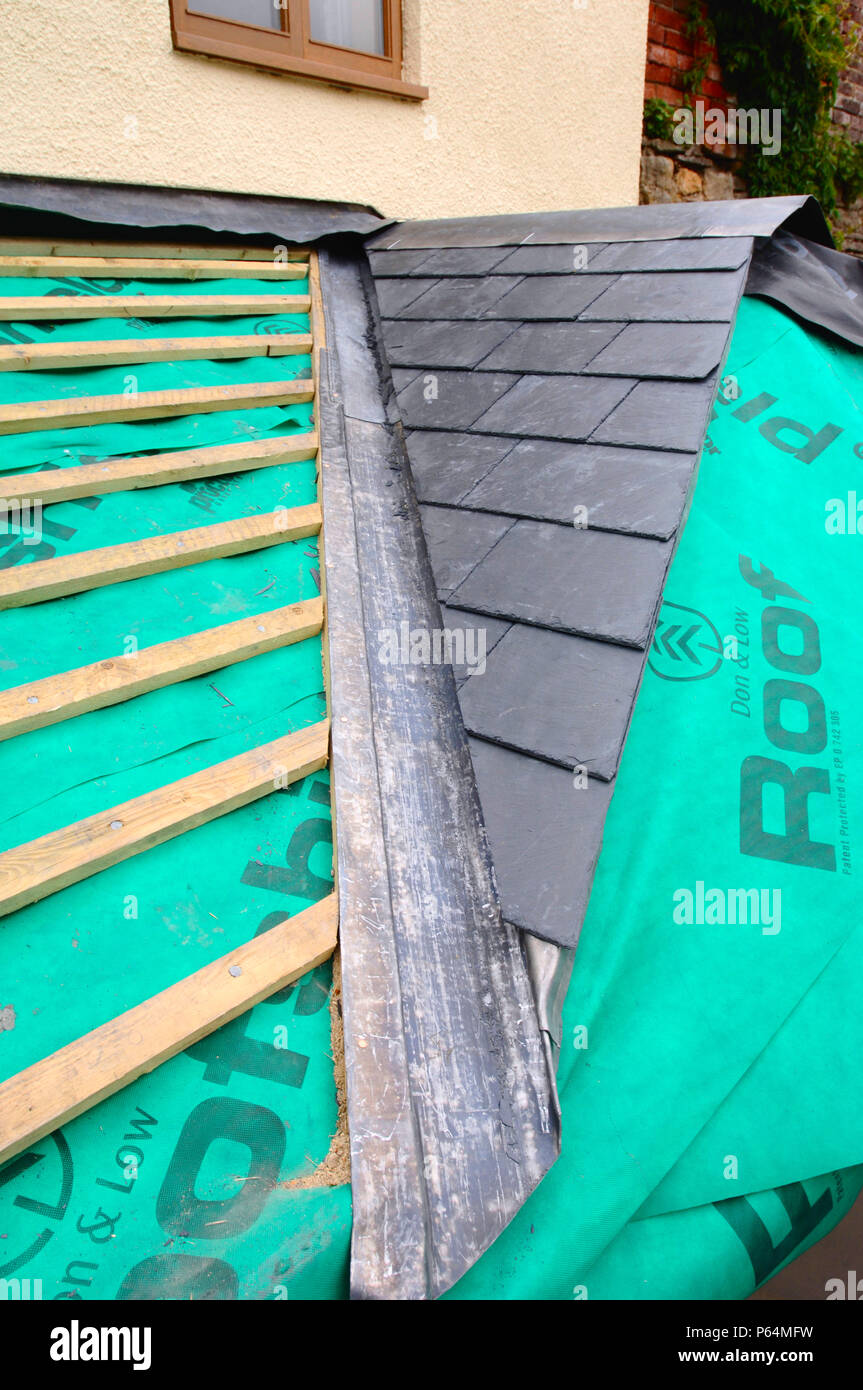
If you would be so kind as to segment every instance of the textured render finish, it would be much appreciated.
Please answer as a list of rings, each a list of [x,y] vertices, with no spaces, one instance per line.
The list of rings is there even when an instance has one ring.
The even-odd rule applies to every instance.
[[[637,203],[648,0],[597,0],[582,9],[565,0],[531,0],[531,5],[485,0],[404,0],[405,78],[429,87],[429,100],[418,104],[383,95],[346,91],[313,81],[172,51],[168,0],[3,0],[0,4],[0,136],[4,172],[327,199],[372,205],[389,218],[419,218],[632,204]],[[608,117],[609,93],[613,93],[614,119]]]

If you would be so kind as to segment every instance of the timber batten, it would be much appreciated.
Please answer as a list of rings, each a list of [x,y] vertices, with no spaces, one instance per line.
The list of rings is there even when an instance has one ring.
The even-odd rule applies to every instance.
[[[196,563],[241,553],[314,535],[320,531],[322,519],[320,508],[315,504],[203,527],[41,561],[0,572],[0,610],[35,603]]]
[[[25,1068],[0,1085],[0,1165],[327,960],[337,945],[338,901],[334,890],[315,905],[292,914],[188,976]],[[329,767],[329,717],[264,742],[0,853],[0,914],[10,925],[14,913],[130,859],[290,788]],[[249,615],[28,682],[0,693],[0,743],[33,733],[320,637],[325,621],[325,598],[307,598],[262,612],[250,594]],[[283,259],[264,248],[237,248],[237,262],[225,263],[226,248],[199,248],[205,260],[168,248],[178,259],[159,260],[154,247],[14,243],[0,241],[0,320],[65,320],[141,313],[163,316],[258,314],[308,313],[309,295],[161,296],[2,296],[3,277],[71,274],[189,279],[306,280],[310,253],[296,250]],[[112,585],[320,535],[322,518],[319,494],[315,501],[112,545],[9,566],[0,573],[0,610],[57,600]],[[103,494],[210,479],[318,459],[317,430],[260,438],[246,425],[240,442],[83,462],[6,475],[0,486],[11,526],[23,529],[26,510],[69,500],[96,507]],[[82,397],[0,406],[0,432],[8,435],[234,410],[309,405],[316,398],[313,380],[288,376],[281,381],[104,397]],[[312,332],[281,333],[278,326],[255,335],[21,343],[17,327],[0,346],[0,372],[114,366],[130,363],[310,355],[315,345]],[[227,591],[227,613],[238,597]]]
[[[330,958],[336,946],[338,919],[335,894],[231,952],[0,1084],[0,1112],[4,1120],[0,1143],[0,1165],[124,1087]]]

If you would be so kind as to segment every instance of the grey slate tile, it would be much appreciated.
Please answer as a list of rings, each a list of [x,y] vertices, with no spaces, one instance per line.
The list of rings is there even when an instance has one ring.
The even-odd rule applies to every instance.
[[[509,438],[444,431],[415,431],[407,438],[407,448],[418,501],[454,505],[460,502],[483,477],[510,452],[515,442]]]
[[[702,383],[642,381],[603,422],[591,437],[591,442],[669,449],[698,453],[702,446],[715,390],[716,378],[715,374]]]
[[[437,283],[434,279],[412,279],[404,278],[376,278],[375,289],[379,304],[382,318],[395,317]]]
[[[686,454],[523,439],[460,499],[467,508],[574,525],[576,505],[587,508],[588,527],[632,533],[662,539],[670,538],[680,522],[697,456]]]
[[[508,258],[508,248],[494,247],[492,248],[449,248],[426,253],[428,257],[422,268],[422,273],[437,276],[481,276],[492,272],[499,262]]]
[[[437,369],[421,372],[409,385],[398,394],[398,406],[406,428],[459,430],[467,428],[518,381],[518,377],[512,374],[484,373],[465,371],[443,371]]]
[[[606,416],[624,399],[635,383],[623,378],[587,378],[576,376],[547,376],[532,375],[523,377],[496,403],[475,419],[474,428],[482,432],[578,440],[586,440]],[[473,377],[481,380],[487,373],[476,372]]]
[[[480,322],[440,320],[429,322],[396,319],[383,321],[384,342],[388,359],[393,366],[405,366],[453,368],[470,368],[475,366],[512,332],[512,325],[507,322]],[[598,325],[594,325],[595,331],[602,328]]]
[[[476,676],[462,690],[460,700],[466,729],[471,733],[570,768],[585,766],[591,775],[607,780],[614,778],[643,668],[643,654],[632,649],[518,624],[514,624],[489,655],[484,676]]]
[[[723,356],[730,329],[727,324],[631,323],[603,350],[585,366],[590,374],[607,374],[651,378],[702,379],[718,366]],[[613,326],[594,324],[596,328]]]
[[[370,266],[375,277],[398,277],[414,273],[432,253],[428,250],[403,250],[396,249],[389,251],[369,251]]]
[[[587,320],[708,322],[712,321],[729,322],[734,314],[745,271],[624,274],[585,309],[583,316]]]
[[[573,273],[559,276],[530,276],[510,290],[486,311],[486,317],[505,318],[525,321],[574,319],[583,313],[586,308],[616,282],[614,276],[592,276]],[[491,276],[489,280],[496,281],[504,278]],[[625,319],[630,316],[622,313],[618,318]]]
[[[737,270],[748,261],[752,245],[748,238],[730,237],[726,238],[699,238],[646,242],[623,242],[609,245],[602,250],[590,268],[605,272],[623,272]]]
[[[613,785],[589,778],[587,790],[576,790],[571,772],[473,738],[470,747],[505,918],[516,925],[563,945],[575,947],[587,906]]]
[[[481,370],[508,370],[532,373],[576,373],[582,371],[621,332],[622,324],[562,322],[541,322],[521,325],[480,362]]]
[[[602,243],[589,244],[571,243],[545,246],[529,245],[517,248],[495,267],[495,273],[515,273],[528,275],[541,274],[568,274],[574,271],[593,270],[606,245]]]
[[[417,367],[410,368],[394,368],[391,373],[394,387],[397,394],[403,392],[421,373]]]
[[[481,681],[487,670],[489,656],[510,629],[511,624],[483,615],[466,613],[442,605],[442,618],[446,630],[452,634],[453,648],[453,669],[458,688],[464,688],[470,681]]]
[[[434,282],[417,298],[396,316],[412,319],[431,320],[472,320],[490,316],[490,310],[508,290],[518,285],[519,277],[493,276],[462,278],[453,277]],[[414,280],[414,284],[426,283]],[[384,317],[391,316],[384,312]]]
[[[454,606],[585,636],[597,637],[644,649],[650,638],[671,551],[669,543],[599,531],[581,531],[545,523],[518,520],[468,576],[454,586],[447,599]],[[459,513],[480,519],[482,513]],[[501,526],[504,519],[486,517]]]
[[[424,505],[420,507],[422,523],[439,598],[442,602],[447,600],[452,592],[489,552],[512,525],[511,519],[441,507]]]

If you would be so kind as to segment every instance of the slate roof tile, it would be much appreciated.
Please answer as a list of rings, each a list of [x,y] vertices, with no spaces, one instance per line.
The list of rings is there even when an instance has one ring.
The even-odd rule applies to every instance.
[[[499,263],[509,256],[508,248],[449,248],[426,253],[428,258],[422,263],[421,273],[439,276],[470,277],[488,274],[495,270]]]
[[[421,506],[420,510],[426,542],[439,597],[442,602],[447,600],[458,585],[462,583],[472,570],[492,549],[513,524],[512,519],[435,506]]]
[[[519,379],[513,374],[483,373],[467,371],[441,371],[436,369],[416,375],[411,383],[398,393],[398,405],[404,423],[407,428],[462,430],[469,428],[498,398],[506,393]]]
[[[399,314],[426,291],[437,283],[435,280],[410,279],[406,278],[380,278],[376,280],[376,291],[382,317],[394,317]]]
[[[385,341],[396,383],[427,543],[447,627],[487,641],[485,672],[463,661],[455,671],[505,915],[519,927],[573,946],[585,911],[607,807],[675,541],[691,490],[722,360],[758,230],[802,214],[800,199],[760,204],[689,205],[402,224],[377,237],[392,253],[372,254],[372,269],[383,289]],[[588,790],[577,791],[570,766],[589,768]],[[573,526],[576,507],[585,509],[587,530]]]
[[[509,922],[571,947],[576,945],[586,908],[613,786],[589,777],[587,789],[576,790],[571,772],[474,738],[470,746],[484,818],[487,825],[504,912]]]
[[[526,321],[575,319],[614,285],[616,276],[594,276],[572,273],[559,276],[528,276],[499,298],[486,310],[486,317],[504,318]],[[494,282],[504,278],[491,276],[488,281]],[[622,321],[631,316],[625,313],[618,316]],[[612,314],[603,314],[603,318],[612,318]]]
[[[621,242],[608,245],[602,249],[596,258],[591,258],[589,269],[606,272],[633,272],[711,270],[735,270],[747,263],[750,253],[750,243],[747,238],[729,237],[725,238],[697,238],[642,242]]]
[[[583,310],[582,317],[591,320],[678,322],[729,322],[733,316],[746,271],[624,274]]]
[[[643,667],[642,653],[606,642],[586,640],[515,623],[490,652],[484,674],[475,674],[460,694],[462,712],[468,732],[571,768],[583,766],[593,775],[609,781],[615,775]]]
[[[415,431],[408,436],[407,445],[418,501],[456,505],[513,449],[515,442],[512,438],[444,431]]]
[[[393,368],[392,375],[393,384],[397,394],[405,391],[410,384],[417,379],[421,374],[420,370],[415,367],[410,368]]]
[[[506,292],[520,283],[517,276],[483,276],[478,278],[450,278],[432,282],[406,280],[398,283],[425,285],[424,291],[418,298],[413,297],[407,305],[393,317],[427,320],[472,320],[483,317],[490,317],[492,309]]]
[[[585,245],[569,242],[561,245],[538,246],[528,245],[510,251],[495,268],[495,273],[513,273],[529,275],[544,274],[566,274],[583,269],[593,270],[606,246],[602,243]]]
[[[613,410],[591,436],[593,442],[698,452],[703,442],[706,420],[716,381],[716,377],[708,379],[707,389],[701,384],[645,381],[638,384],[619,406]]]
[[[557,373],[568,374],[581,372],[609,345],[624,328],[622,324],[563,322],[543,322],[520,325],[508,334],[499,346],[495,346],[480,362],[481,370],[506,370],[533,373]],[[503,327],[484,323],[483,327]]]
[[[517,380],[505,394],[499,392],[494,404],[475,419],[474,428],[484,432],[585,441],[637,383],[633,380],[622,378],[589,378],[577,376],[528,375]],[[479,372],[472,374],[479,380],[487,374]]]
[[[415,273],[432,253],[429,249],[417,250],[403,250],[395,249],[390,251],[369,251],[369,260],[373,274],[377,277],[396,277]]]
[[[696,458],[688,454],[553,442],[529,439],[520,441],[460,498],[442,497],[436,500],[462,501],[465,507],[508,515],[553,521],[573,526],[576,506],[586,507],[589,527],[668,539],[680,522]],[[434,436],[440,457],[446,456],[440,436]],[[413,442],[408,449],[413,457]]]
[[[511,526],[446,596],[452,606],[645,649],[650,639],[671,551],[669,543],[520,519]],[[463,512],[454,514],[504,525],[505,519],[478,513]],[[470,558],[456,547],[460,569],[468,570]],[[463,546],[469,538],[463,533],[459,540]]]
[[[608,345],[584,366],[589,374],[608,374],[648,378],[703,379],[721,363],[729,337],[729,327],[724,323],[673,324],[663,323],[630,323],[615,335]],[[594,324],[594,328],[618,326]]]
[[[452,664],[457,686],[463,689],[472,680],[481,679],[489,657],[505,634],[510,630],[511,624],[487,616],[451,609],[445,603],[442,607],[442,618],[445,629],[453,635],[454,657]],[[458,648],[459,641],[463,642],[463,648]]]
[[[396,319],[383,321],[383,331],[387,357],[393,366],[413,365],[423,368],[471,368],[479,363],[512,333],[513,325],[507,322],[482,322],[441,320],[429,322]],[[602,326],[593,326],[594,331],[603,332]]]

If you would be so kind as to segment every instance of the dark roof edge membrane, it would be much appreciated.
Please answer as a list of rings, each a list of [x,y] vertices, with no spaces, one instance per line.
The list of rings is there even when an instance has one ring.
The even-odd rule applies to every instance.
[[[140,229],[166,234],[163,240],[208,243],[224,240],[225,235],[298,245],[314,244],[324,237],[348,233],[365,237],[391,225],[371,208],[353,204],[247,194],[223,193],[200,190],[0,174],[0,235],[66,239],[140,239]]]
[[[371,249],[432,249],[657,240],[742,236],[751,237],[769,236],[782,227],[829,248],[834,243],[819,203],[813,197],[801,196],[672,204],[656,204],[619,208],[402,222],[376,233],[368,244]]]
[[[791,232],[787,227],[759,245],[751,265],[745,294],[767,299],[809,326],[826,332],[858,348],[863,348],[863,263],[855,257],[835,251]]]

